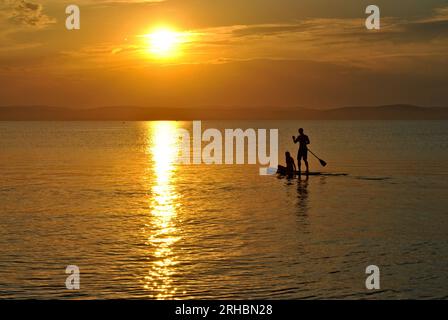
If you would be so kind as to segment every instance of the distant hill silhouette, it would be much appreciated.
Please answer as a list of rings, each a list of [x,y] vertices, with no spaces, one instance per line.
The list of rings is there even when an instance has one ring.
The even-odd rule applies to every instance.
[[[321,110],[302,108],[248,108],[203,107],[199,108],[139,107],[128,106],[114,107],[106,107],[86,109],[81,109],[41,106],[10,106],[0,107],[0,121],[54,121],[63,120],[70,121],[83,120],[87,121],[94,120],[133,121],[156,120],[448,120],[448,107],[421,107],[409,105],[388,105],[390,106],[366,107],[349,107]]]

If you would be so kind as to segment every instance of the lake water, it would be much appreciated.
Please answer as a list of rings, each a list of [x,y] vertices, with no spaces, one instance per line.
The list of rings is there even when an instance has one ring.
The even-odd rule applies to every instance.
[[[190,122],[0,122],[0,298],[84,299],[91,298],[208,299],[308,299],[327,298],[357,299],[448,298],[448,121],[417,122],[377,121],[277,121],[273,122],[204,122],[203,127],[232,128],[278,128],[280,135],[280,160],[285,149],[297,153],[291,138],[303,126],[311,139],[313,151],[330,163],[326,169],[320,168],[318,162],[310,158],[312,171],[348,173],[348,176],[326,176],[290,181],[272,176],[259,176],[257,165],[177,165],[172,162],[172,134],[176,127],[191,128]],[[77,264],[81,273],[81,290],[71,292],[65,288],[65,267]],[[369,291],[365,289],[365,268],[375,264],[381,269],[381,290]]]

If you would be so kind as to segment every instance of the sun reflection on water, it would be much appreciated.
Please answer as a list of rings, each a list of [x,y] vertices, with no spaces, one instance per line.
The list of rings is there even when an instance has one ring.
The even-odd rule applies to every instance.
[[[176,256],[173,250],[173,246],[179,239],[178,231],[176,221],[178,201],[178,197],[173,180],[175,178],[176,168],[175,161],[177,154],[177,137],[176,132],[177,128],[175,122],[152,122],[149,129],[150,135],[150,139],[149,152],[153,161],[151,194],[152,194],[151,205],[151,219],[148,225],[149,229],[147,243],[152,251],[151,264],[149,272],[145,279],[145,287],[150,293],[152,298],[161,299],[166,299],[173,298],[176,294],[176,289],[173,285],[173,275],[175,271],[176,261]]]

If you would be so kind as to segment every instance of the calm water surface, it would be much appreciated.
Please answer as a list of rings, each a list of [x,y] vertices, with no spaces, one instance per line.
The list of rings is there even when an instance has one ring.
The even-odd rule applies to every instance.
[[[313,150],[330,163],[325,171],[349,173],[347,177],[325,176],[298,181],[258,176],[258,166],[179,166],[173,163],[176,140],[173,134],[177,127],[191,128],[190,122],[0,122],[0,298],[68,298],[224,299],[379,298],[448,298],[448,122],[437,122],[302,121],[298,122],[203,122],[204,127],[233,128],[280,128],[280,153],[287,149],[297,152],[290,139],[303,126],[310,136]],[[381,290],[368,293],[365,288],[365,268],[372,263],[381,267]],[[78,265],[81,271],[81,290],[74,292],[65,289],[66,265]],[[316,160],[311,160],[312,169],[321,171]]]

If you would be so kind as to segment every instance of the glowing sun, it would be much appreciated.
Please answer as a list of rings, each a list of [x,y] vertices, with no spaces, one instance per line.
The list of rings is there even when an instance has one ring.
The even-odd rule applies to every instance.
[[[149,52],[154,55],[160,57],[169,57],[175,55],[179,51],[179,46],[183,41],[183,34],[181,33],[170,30],[171,29],[161,28],[163,29],[158,29],[147,35],[146,36],[149,42]]]

